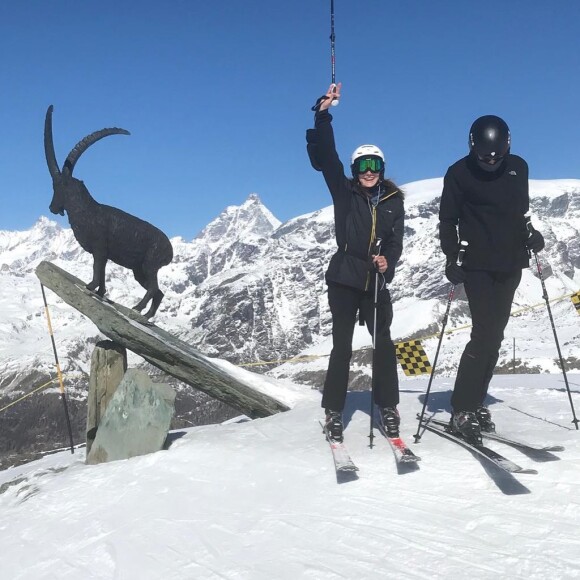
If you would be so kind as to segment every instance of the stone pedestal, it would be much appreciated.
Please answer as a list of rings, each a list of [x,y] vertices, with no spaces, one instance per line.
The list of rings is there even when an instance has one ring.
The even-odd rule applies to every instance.
[[[127,369],[127,356],[126,349],[120,345],[110,340],[105,340],[97,343],[91,357],[91,364],[87,408],[86,453],[88,458],[99,425],[109,402],[122,380]]]
[[[85,461],[89,464],[93,464],[128,458],[162,450],[174,412],[175,393],[169,385],[153,383],[145,372],[135,369],[128,369],[110,401],[100,423],[93,443]]]

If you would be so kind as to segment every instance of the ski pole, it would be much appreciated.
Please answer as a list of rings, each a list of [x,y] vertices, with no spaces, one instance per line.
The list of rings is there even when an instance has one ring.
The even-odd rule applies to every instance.
[[[331,60],[331,81],[332,85],[336,86],[335,65],[335,42],[334,19],[334,0],[331,0],[331,17],[330,21],[331,25],[330,44]],[[332,106],[337,106],[339,103],[339,99],[334,98],[331,103]]]
[[[374,405],[374,401],[376,377],[375,367],[376,359],[376,346],[377,324],[378,296],[379,274],[378,268],[376,270],[375,279],[374,300],[373,336],[372,345],[373,345],[371,371],[372,372],[371,385],[370,410],[370,431],[369,436],[371,449],[373,448],[374,432],[373,427]],[[378,238],[375,244],[374,255],[379,255],[380,253],[382,239]]]
[[[437,347],[428,385],[426,392],[422,409],[419,419],[417,433],[414,435],[415,443],[419,443],[421,438],[420,431],[425,412],[428,402],[428,400],[435,371],[444,332],[448,319],[449,314],[452,301],[455,293],[456,285],[452,284],[448,297],[447,306],[442,322],[442,326]],[[465,253],[468,245],[468,241],[461,241],[456,263],[458,266],[462,266]]]
[[[330,39],[331,72],[331,81],[334,93],[335,92],[336,86],[335,63],[335,43],[334,20],[334,0],[331,0],[330,5],[330,26],[331,30]],[[313,111],[317,112],[320,106],[320,104],[328,98],[325,94],[319,98],[311,109]],[[335,106],[339,104],[339,98],[333,98],[331,104],[331,105]]]
[[[546,303],[549,318],[553,332],[557,350],[562,371],[567,392],[572,412],[573,418],[572,422],[577,430],[579,429],[579,421],[576,416],[572,397],[566,373],[565,366],[558,339],[554,321],[552,314],[541,265],[536,251],[533,251],[537,269],[538,275],[540,279],[543,293],[543,297]],[[530,215],[525,215],[526,227],[531,236],[534,230],[532,225]],[[532,252],[528,250],[530,257]]]
[[[47,302],[43,285],[41,283],[41,288],[47,320],[48,328],[52,344],[60,388],[61,398],[63,403],[68,432],[70,443],[71,454],[74,454],[74,448],[72,431],[68,408],[68,407],[65,395],[64,385],[56,348]]]

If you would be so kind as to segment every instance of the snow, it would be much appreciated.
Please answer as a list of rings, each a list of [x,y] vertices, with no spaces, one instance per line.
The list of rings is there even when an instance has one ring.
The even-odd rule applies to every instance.
[[[564,194],[567,193],[580,191],[580,180],[574,179],[536,180],[530,179],[529,182],[530,197],[547,197],[552,199]]]
[[[501,375],[493,379],[490,404],[499,430],[533,442],[565,445],[566,450],[541,463],[517,450],[495,442],[488,445],[524,467],[538,469],[538,474],[513,477],[490,467],[464,449],[427,431],[413,450],[422,457],[418,470],[398,473],[388,443],[377,436],[374,449],[368,449],[368,393],[349,392],[346,413],[346,444],[360,471],[356,480],[337,483],[330,452],[317,424],[321,416],[319,393],[290,385],[295,404],[291,411],[263,419],[193,428],[175,440],[168,451],[95,466],[84,466],[84,451],[62,451],[26,465],[0,472],[0,542],[2,546],[1,577],[13,580],[64,579],[248,579],[255,580],[416,578],[533,579],[580,577],[580,453],[562,375]],[[427,379],[411,379],[401,382],[402,435],[411,443]],[[435,378],[427,413],[448,408],[450,379]],[[570,375],[577,406],[580,375]],[[271,382],[276,390],[289,386]]]
[[[405,194],[405,205],[408,207],[429,202],[441,195],[443,187],[443,178],[432,178],[404,184],[401,188]],[[546,197],[552,199],[567,193],[580,191],[580,180],[576,179],[565,179],[539,180],[529,179],[529,190],[531,198],[540,197]]]
[[[401,188],[405,195],[405,206],[408,207],[430,202],[439,196],[440,196],[443,188],[443,178],[433,178],[404,184]]]
[[[432,201],[436,198],[440,196],[443,188],[443,178],[432,178],[404,184],[401,187],[405,194],[405,204],[407,208]],[[529,192],[531,198],[542,197],[553,199],[567,193],[576,192],[580,192],[580,180],[576,179],[563,179],[539,180],[529,179]]]

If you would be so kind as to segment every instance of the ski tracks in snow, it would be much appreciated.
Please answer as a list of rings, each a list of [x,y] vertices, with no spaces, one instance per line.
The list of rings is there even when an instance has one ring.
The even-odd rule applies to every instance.
[[[537,463],[514,449],[491,442],[496,449],[526,467],[537,467],[540,474],[512,477],[489,471],[466,450],[433,434],[424,433],[421,444],[411,446],[422,458],[419,469],[398,475],[392,451],[385,439],[377,435],[374,449],[368,449],[369,414],[355,409],[345,430],[345,442],[359,469],[357,480],[337,485],[331,453],[318,423],[323,413],[316,403],[306,399],[289,412],[260,420],[190,429],[165,452],[97,466],[84,466],[81,455],[58,454],[21,468],[0,473],[2,574],[20,580],[54,577],[66,579],[97,578],[272,580],[321,579],[432,578],[517,579],[572,578],[580,569],[580,539],[576,530],[580,515],[580,455],[577,432],[541,423],[543,437],[566,447],[560,461]],[[531,393],[510,387],[509,402],[495,404],[497,424],[508,425],[513,415],[509,403],[538,416],[537,406],[556,423],[566,424],[564,401],[533,397]],[[401,392],[402,436],[411,443],[417,404],[417,391]],[[538,419],[518,414],[517,434],[531,440],[537,433]]]

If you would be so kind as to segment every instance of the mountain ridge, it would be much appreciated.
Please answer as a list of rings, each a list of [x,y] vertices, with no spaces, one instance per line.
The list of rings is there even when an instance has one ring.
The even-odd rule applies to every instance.
[[[154,322],[210,357],[218,357],[235,364],[282,361],[306,352],[320,357],[316,361],[256,367],[263,372],[320,387],[330,349],[330,317],[323,274],[335,249],[332,205],[281,223],[262,203],[257,194],[250,194],[241,206],[229,206],[190,241],[173,237],[175,260],[160,271],[159,280],[165,296]],[[4,339],[0,345],[0,406],[28,392],[53,375],[54,363],[39,285],[33,271],[41,260],[51,261],[86,282],[92,277],[92,257],[81,249],[70,230],[42,216],[32,228],[23,232],[0,232],[0,330]],[[436,334],[445,306],[449,285],[443,275],[443,257],[437,243],[438,201],[442,180],[438,178],[405,185],[406,199],[405,247],[390,289],[394,304],[393,336],[398,339]],[[575,292],[580,285],[580,180],[530,181],[533,223],[546,237],[546,250],[539,257],[555,271],[546,283],[551,298]],[[61,367],[71,377],[66,390],[82,410],[92,349],[100,336],[95,326],[47,292],[47,296]],[[545,372],[559,372],[545,309],[539,308],[509,324],[499,365],[508,368],[513,357],[511,339],[517,343],[518,370],[533,369]],[[107,269],[108,297],[124,306],[134,306],[144,292],[129,272],[109,262]],[[572,303],[563,301],[552,305],[565,359],[580,336]],[[445,338],[438,366],[438,373],[452,374],[467,338],[467,331],[460,331]],[[355,332],[355,352],[353,382],[364,384],[367,378],[370,335],[358,326]],[[514,304],[514,310],[542,302],[540,285],[532,268],[525,270]],[[448,329],[469,324],[467,303],[459,297],[452,306]],[[198,424],[193,410],[206,409],[204,420],[216,417],[210,401],[197,399],[193,406],[186,403],[183,415],[190,424]],[[428,355],[433,356],[434,340],[429,337],[424,345]],[[142,358],[129,354],[130,366],[143,366]],[[176,385],[185,401],[192,394],[182,386]]]

